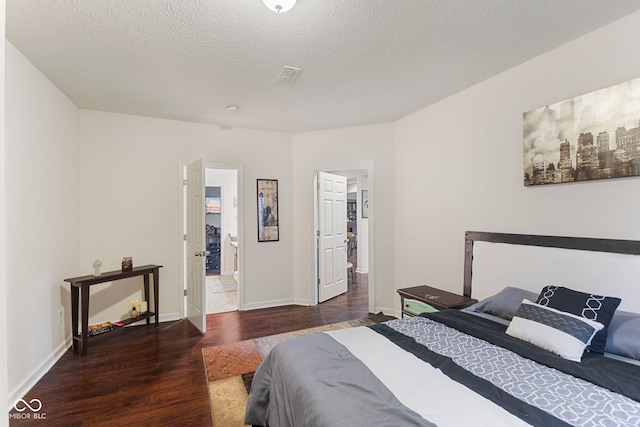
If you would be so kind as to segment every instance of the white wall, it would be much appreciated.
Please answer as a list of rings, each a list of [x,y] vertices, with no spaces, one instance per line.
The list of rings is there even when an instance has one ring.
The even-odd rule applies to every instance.
[[[399,288],[419,284],[429,284],[453,291],[462,292],[464,244],[464,231],[469,230],[629,239],[640,239],[640,177],[524,188],[523,183],[522,113],[537,107],[576,96],[640,76],[640,58],[637,54],[637,41],[640,37],[640,13],[636,13],[404,118],[396,123],[395,150],[396,162],[395,221],[400,230],[395,239],[396,251],[395,286]]]
[[[8,378],[7,362],[8,348],[8,318],[6,260],[6,179],[4,170],[6,165],[5,150],[5,105],[4,102],[0,105],[0,163],[3,171],[0,175],[0,310],[5,314],[0,320],[0,378]],[[0,99],[5,100],[5,49],[4,44],[0,44]],[[0,402],[7,402],[8,398],[9,388],[8,382],[0,380]],[[4,35],[5,23],[5,0],[0,0],[0,31]],[[0,417],[0,427],[8,426],[8,417]]]
[[[90,111],[80,111],[81,169],[81,203],[80,212],[82,235],[81,273],[90,271],[91,264],[96,257],[103,261],[105,270],[119,269],[122,256],[132,256],[134,265],[159,264],[164,266],[160,271],[160,320],[176,319],[180,316],[183,284],[181,277],[181,187],[180,166],[201,157],[207,163],[225,163],[243,165],[244,184],[242,205],[245,209],[241,252],[244,263],[244,295],[246,308],[291,303],[292,201],[291,195],[291,138],[290,134],[240,129],[227,129],[218,126]],[[271,178],[279,180],[281,228],[279,242],[257,243],[256,178]],[[139,281],[125,287],[121,282],[102,292],[92,308],[91,319],[95,322],[114,319],[126,314],[127,303],[133,292],[139,292]]]
[[[76,275],[79,271],[80,250],[79,181],[79,163],[77,129],[78,109],[13,46],[7,42],[5,46],[6,86],[5,98],[6,178],[6,249],[7,302],[8,346],[8,385],[10,402],[20,397],[55,361],[68,348],[70,333],[70,300],[69,287],[64,285],[63,279]],[[58,324],[58,311],[64,306],[64,324]]]
[[[372,240],[368,248],[374,255],[373,270],[369,270],[369,286],[376,284],[375,291],[372,295],[373,305],[370,309],[387,311],[392,310],[394,297],[393,278],[393,247],[392,243],[393,204],[393,123],[375,125],[297,134],[293,135],[293,197],[295,201],[295,216],[293,220],[293,289],[295,301],[301,304],[308,304],[313,301],[314,283],[314,248],[315,242],[313,220],[313,178],[317,170],[332,171],[355,169],[369,169],[370,207],[370,220],[374,219],[375,226],[373,232],[369,229]],[[370,191],[375,188],[375,198]],[[375,245],[375,252],[371,250]]]

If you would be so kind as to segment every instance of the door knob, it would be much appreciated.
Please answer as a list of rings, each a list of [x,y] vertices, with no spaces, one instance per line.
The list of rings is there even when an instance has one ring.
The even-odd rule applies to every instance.
[[[210,255],[210,251],[199,251],[194,253],[195,256],[206,256]]]

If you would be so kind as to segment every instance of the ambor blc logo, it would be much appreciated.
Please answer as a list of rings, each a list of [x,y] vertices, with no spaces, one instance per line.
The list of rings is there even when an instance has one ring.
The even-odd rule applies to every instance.
[[[39,412],[42,407],[42,402],[38,399],[33,399],[28,402],[30,403],[27,403],[24,399],[20,399],[15,403],[14,407],[18,412],[22,412],[26,410],[27,408],[31,410],[33,412]],[[32,403],[35,406],[31,406]]]
[[[46,413],[40,412],[43,406],[41,400],[33,398],[28,402],[23,399],[18,399],[14,405],[14,408],[18,413],[9,414],[9,417],[13,419],[46,419]],[[31,412],[25,412],[28,408]]]

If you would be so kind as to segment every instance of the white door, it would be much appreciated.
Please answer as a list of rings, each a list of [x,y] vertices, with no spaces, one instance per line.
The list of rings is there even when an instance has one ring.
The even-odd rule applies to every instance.
[[[346,186],[346,177],[331,174],[319,171],[318,178],[318,211],[319,241],[318,256],[319,278],[318,301],[322,302],[341,294],[347,292],[347,271],[346,267],[347,257],[346,249],[347,245]]]
[[[186,249],[187,281],[186,285],[187,299],[187,318],[202,332],[206,332],[205,266],[206,262],[205,241],[205,222],[204,173],[203,160],[199,159],[187,165],[186,170],[187,183],[186,187],[186,211],[185,215],[187,232]]]

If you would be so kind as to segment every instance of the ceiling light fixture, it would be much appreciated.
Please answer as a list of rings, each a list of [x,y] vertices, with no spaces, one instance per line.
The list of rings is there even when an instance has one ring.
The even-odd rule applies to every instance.
[[[234,114],[238,112],[240,107],[234,104],[230,104],[229,106],[228,104],[226,108],[228,113]]]
[[[283,13],[288,11],[293,8],[297,0],[263,0],[263,3],[271,10],[278,13]]]

